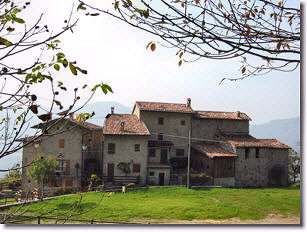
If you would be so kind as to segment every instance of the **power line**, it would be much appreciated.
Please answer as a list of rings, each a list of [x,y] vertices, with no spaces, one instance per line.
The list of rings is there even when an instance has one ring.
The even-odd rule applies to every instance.
[[[219,140],[213,140],[201,138],[191,137],[191,140],[204,141],[210,142],[214,142],[227,143],[227,142]],[[189,139],[189,137],[185,136],[181,136],[169,134],[159,133],[150,133],[156,135],[162,134],[163,136],[170,137],[180,138]]]

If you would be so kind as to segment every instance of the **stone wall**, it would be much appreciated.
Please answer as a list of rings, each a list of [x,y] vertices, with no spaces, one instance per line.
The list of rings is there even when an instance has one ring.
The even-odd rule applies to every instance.
[[[163,140],[169,141],[173,142],[174,145],[169,152],[169,158],[176,157],[176,149],[184,149],[184,156],[181,157],[187,157],[188,151],[188,141],[189,131],[191,128],[191,114],[178,113],[158,112],[151,112],[142,111],[140,114],[140,118],[146,125],[151,134],[149,140],[157,140],[158,134],[163,132]],[[163,125],[158,124],[158,117],[163,117],[164,121]],[[185,121],[185,125],[181,125],[181,121]],[[135,114],[137,115],[137,110],[134,110]],[[181,136],[183,138],[175,137],[177,136]]]
[[[233,177],[225,177],[223,178],[214,178],[214,184],[215,186],[230,187],[234,187],[235,185],[235,178]]]
[[[78,175],[80,177],[81,175],[81,170],[79,169],[77,175],[77,170],[75,166],[77,162],[81,167],[81,155],[82,151],[81,147],[82,137],[82,131],[79,127],[75,127],[62,133],[58,134],[48,137],[43,137],[40,143],[38,148],[35,148],[33,144],[28,146],[23,149],[23,165],[26,165],[30,163],[38,156],[46,156],[51,155],[56,159],[61,152],[64,155],[63,160],[69,160],[69,169],[70,174],[62,178],[61,187],[57,188],[66,188],[66,181],[73,181],[72,186],[68,186],[71,188],[80,187],[81,182],[80,178],[74,178]],[[33,179],[27,176],[27,168],[24,168],[22,172],[22,187],[24,191],[32,190],[36,184]],[[64,138],[64,148],[59,148],[59,140]],[[48,190],[48,186],[46,186],[46,190]]]
[[[160,168],[148,168],[147,183],[150,185],[159,185],[159,175],[160,173],[164,173],[164,185],[169,185],[170,183],[170,169]],[[150,175],[152,173],[155,175]]]
[[[213,139],[218,129],[223,132],[230,133],[243,133],[248,134],[249,132],[249,121],[245,120],[229,120],[207,119],[199,119],[193,118],[192,123],[192,137],[196,138]]]
[[[127,136],[121,135],[104,135],[104,148],[103,171],[103,175],[107,177],[108,168],[108,164],[110,163],[114,164],[114,176],[125,176],[126,174],[116,166],[121,162],[125,162],[127,163],[131,162],[130,169],[131,167],[131,173],[127,174],[129,176],[141,176],[141,184],[146,184],[147,168],[148,136],[135,136],[125,135]],[[115,143],[115,154],[108,154],[108,143]],[[133,173],[133,164],[140,164],[140,173]],[[135,144],[140,144],[140,151],[136,152],[135,150]]]
[[[245,158],[245,148],[237,148],[236,154],[240,155],[239,156],[236,161],[235,165],[236,171],[236,186],[241,187],[263,187],[275,184],[270,175],[271,170],[275,165],[279,165],[284,169],[284,174],[281,178],[281,185],[287,185],[288,161],[288,150],[286,149],[260,148],[259,149],[259,158],[256,158],[256,148],[249,148],[249,152],[247,160]]]

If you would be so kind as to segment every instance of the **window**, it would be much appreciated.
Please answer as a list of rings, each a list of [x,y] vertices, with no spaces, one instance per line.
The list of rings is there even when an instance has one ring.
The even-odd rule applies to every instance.
[[[185,120],[181,120],[181,125],[185,125],[186,124]]]
[[[59,139],[59,148],[64,148],[65,140],[63,139]]]
[[[108,154],[115,154],[115,144],[113,143],[108,143]]]
[[[149,176],[154,176],[155,173],[153,172],[149,172]]]
[[[245,148],[245,159],[248,159],[249,153],[249,148]]]
[[[58,164],[58,169],[56,171],[63,173],[65,175],[69,175],[69,162],[71,161],[67,160],[57,160]]]
[[[158,136],[158,140],[163,140],[163,133],[159,133]]]
[[[176,149],[176,156],[184,156],[184,149]]]
[[[133,172],[135,173],[139,173],[140,171],[140,164],[133,164]]]
[[[163,125],[164,123],[164,118],[163,117],[159,117],[158,119],[158,123],[159,125]]]
[[[156,149],[152,148],[150,148],[149,151],[149,157],[155,157],[156,155]]]
[[[135,144],[135,152],[139,152],[140,150],[140,144]]]
[[[256,158],[259,158],[259,148],[256,148]]]

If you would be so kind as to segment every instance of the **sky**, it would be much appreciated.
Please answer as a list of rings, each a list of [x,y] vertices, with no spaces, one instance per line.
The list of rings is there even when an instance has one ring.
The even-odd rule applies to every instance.
[[[296,117],[300,115],[300,76],[299,69],[289,73],[272,72],[267,75],[250,78],[242,81],[230,82],[226,81],[219,85],[220,80],[224,77],[233,77],[238,71],[241,65],[239,60],[218,61],[203,59],[193,63],[185,63],[179,68],[177,50],[166,48],[158,44],[155,53],[145,48],[150,41],[159,41],[159,39],[108,16],[102,15],[95,17],[88,17],[81,13],[74,13],[72,19],[80,18],[73,34],[69,32],[60,37],[64,53],[73,60],[77,61],[79,66],[88,70],[88,76],[74,77],[65,71],[54,74],[61,78],[70,88],[81,86],[85,83],[91,86],[102,81],[109,84],[114,90],[113,94],[104,95],[99,93],[95,95],[91,102],[102,101],[115,101],[132,108],[136,101],[148,101],[185,103],[188,97],[192,99],[192,107],[196,110],[241,111],[247,113],[252,119],[251,124],[260,124],[276,119]],[[41,12],[45,13],[43,20],[49,26],[50,30],[58,31],[64,24],[64,20],[68,18],[73,3],[77,6],[77,1],[43,0],[45,1],[33,0],[24,14],[24,18],[30,21],[38,17]],[[38,95],[48,100],[47,91],[42,92],[40,88]],[[36,54],[32,52],[29,56],[35,58]],[[69,97],[65,96],[62,101],[68,101]],[[111,1],[103,1],[108,3],[112,9]],[[97,111],[96,116],[104,116]]]

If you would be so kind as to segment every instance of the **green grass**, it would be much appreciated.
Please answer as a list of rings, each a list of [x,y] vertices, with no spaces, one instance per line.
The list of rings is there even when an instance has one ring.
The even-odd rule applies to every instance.
[[[127,221],[132,221],[139,218],[162,219],[177,219],[181,220],[204,219],[226,219],[236,217],[243,219],[252,219],[256,220],[265,218],[269,214],[280,214],[286,216],[300,216],[300,190],[294,187],[284,188],[246,189],[216,188],[201,190],[193,190],[180,187],[170,187],[168,188],[153,188],[131,191],[124,194],[120,193],[116,193],[108,197],[106,193],[84,193],[81,204],[79,208],[74,207],[80,196],[78,194],[52,199],[26,206],[27,211],[29,215],[38,215],[42,213],[46,216],[57,216],[62,218],[71,214],[71,213],[82,213],[73,218],[92,220]],[[13,207],[7,211],[15,210]]]
[[[1,198],[0,201],[0,205],[6,204],[5,203],[6,201],[7,204],[10,203],[16,202],[15,198],[8,198],[4,199],[6,198]]]

